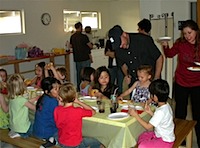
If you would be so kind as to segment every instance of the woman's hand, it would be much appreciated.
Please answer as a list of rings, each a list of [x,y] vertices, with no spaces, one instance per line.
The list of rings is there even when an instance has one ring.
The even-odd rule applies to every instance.
[[[162,47],[166,48],[167,47],[169,46],[168,41],[161,41],[161,43],[160,43]]]

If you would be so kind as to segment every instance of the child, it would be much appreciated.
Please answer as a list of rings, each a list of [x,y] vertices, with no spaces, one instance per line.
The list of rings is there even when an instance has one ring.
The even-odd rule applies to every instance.
[[[0,95],[0,129],[7,129],[9,124],[8,113],[8,105],[3,95],[1,93]]]
[[[116,96],[117,94],[118,87],[117,86],[112,84],[110,80],[110,75],[109,70],[104,66],[102,66],[98,68],[97,69],[95,73],[94,81],[94,85],[92,89],[96,89],[99,91],[95,93],[95,96],[101,98],[105,98],[110,99],[111,95],[113,95],[115,93]]]
[[[150,94],[148,88],[150,84],[153,77],[152,68],[150,65],[141,65],[138,69],[137,71],[138,81],[135,82],[129,89],[124,92],[117,98],[122,99],[124,99],[122,98],[132,93],[132,95],[131,99],[133,99],[133,101],[137,103],[137,102],[141,102],[145,103],[150,97]]]
[[[50,64],[46,64],[45,69],[45,77],[49,77],[49,72],[52,71],[52,76],[58,80],[59,80],[61,84],[67,83],[67,79],[66,78],[67,72],[65,68],[63,67],[55,68],[53,64],[54,63],[48,63]]]
[[[6,70],[1,68],[0,71],[0,76],[2,81],[5,82],[7,81],[7,71]]]
[[[31,134],[32,130],[31,121],[30,123],[29,114],[29,109],[35,111],[35,106],[34,104],[35,100],[28,99],[26,93],[25,95],[26,89],[25,84],[23,78],[18,74],[13,74],[8,78],[7,85],[8,90],[9,108],[9,125],[12,132],[8,133],[11,138],[19,137],[20,136],[25,138],[29,136]]]
[[[57,133],[57,129],[55,123],[53,115],[54,109],[58,106],[58,102],[57,97],[58,99],[58,92],[60,83],[56,78],[50,77],[46,77],[48,78],[44,78],[41,83],[42,84],[41,86],[44,93],[38,100],[36,105],[35,120],[33,126],[33,135],[41,139],[45,139],[46,140],[53,136]]]
[[[35,87],[40,88],[41,88],[41,83],[42,79],[46,76],[44,74],[45,62],[41,62],[37,64],[36,63],[35,70],[35,74],[36,76],[32,79],[30,84],[28,85],[33,85],[34,83]]]
[[[84,68],[83,69],[81,75],[81,81],[82,79],[80,86],[80,91],[81,95],[86,96],[88,96],[90,91],[91,91],[91,86],[94,80],[94,77],[95,69],[91,67],[86,67]]]
[[[69,83],[65,84],[64,84],[60,87],[59,94],[59,101],[61,105],[57,107],[56,108],[54,112],[54,117],[58,131],[58,141],[62,148],[63,147],[77,147],[84,148],[88,147],[93,148],[98,148],[100,147],[100,143],[98,140],[91,138],[82,137],[82,118],[85,117],[90,117],[94,115],[96,113],[94,109],[90,106],[82,102],[77,99],[77,94],[76,89],[73,84]],[[78,104],[81,107],[74,107],[74,103]]]
[[[1,90],[0,90],[2,94],[7,94],[7,88],[6,84],[7,80],[7,71],[6,70],[1,68],[0,71],[0,78],[1,86]]]
[[[144,121],[133,108],[129,108],[129,114],[137,119],[140,124],[147,130],[154,129],[154,131],[147,131],[141,134],[138,139],[138,148],[154,147],[171,148],[173,147],[173,145],[175,138],[174,131],[173,114],[172,110],[170,106],[167,102],[169,93],[169,86],[166,80],[158,79],[156,80],[155,80],[150,84],[149,89],[151,96],[152,100],[158,103],[158,109],[157,107],[154,113],[150,110],[150,106],[146,103],[145,107],[145,111],[151,115],[152,117],[149,122]]]

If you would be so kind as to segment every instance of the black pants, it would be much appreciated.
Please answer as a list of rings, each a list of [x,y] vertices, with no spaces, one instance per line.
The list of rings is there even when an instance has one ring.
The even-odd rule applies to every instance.
[[[187,111],[188,99],[189,97],[191,99],[192,113],[193,120],[196,120],[197,122],[196,127],[195,125],[195,130],[197,138],[198,147],[200,147],[200,86],[196,87],[185,87],[181,86],[175,82],[175,99],[176,103],[175,110],[175,116],[176,118],[185,119],[187,115]]]

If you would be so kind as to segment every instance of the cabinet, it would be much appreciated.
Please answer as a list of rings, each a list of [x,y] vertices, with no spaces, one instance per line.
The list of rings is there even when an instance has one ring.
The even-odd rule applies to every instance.
[[[66,68],[67,74],[67,80],[70,80],[70,70],[69,55],[71,53],[65,53],[63,54],[50,54],[45,56],[33,58],[30,58],[18,60],[10,60],[9,62],[2,64],[0,64],[1,68],[3,66],[13,65],[14,69],[14,73],[24,74],[34,72],[34,69],[30,70],[26,70],[22,71],[20,68],[20,64],[22,64],[35,61],[39,60],[48,59],[49,59],[49,62],[51,62],[55,64],[56,66],[60,66],[62,65],[57,65],[55,62],[55,58],[58,57],[59,57],[63,56],[64,58],[64,65],[61,66],[64,66]],[[6,67],[5,69],[7,70]]]

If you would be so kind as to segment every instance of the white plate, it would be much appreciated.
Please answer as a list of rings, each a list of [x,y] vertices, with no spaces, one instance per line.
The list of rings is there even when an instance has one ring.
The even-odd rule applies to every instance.
[[[99,111],[97,107],[95,106],[91,106],[97,113]]]
[[[193,62],[197,65],[200,66],[200,63],[198,62]]]
[[[138,110],[144,110],[142,106],[135,106],[135,109]]]
[[[129,114],[124,112],[116,112],[118,113],[113,113],[108,115],[108,119],[113,120],[121,120],[125,119],[129,117]]]
[[[159,36],[158,41],[170,41],[171,39],[171,37],[160,37]]]
[[[121,109],[128,110],[128,107],[135,108],[135,106],[133,105],[125,105],[121,107]]]
[[[191,71],[200,71],[200,67],[188,67],[187,69]]]
[[[27,89],[29,91],[36,91],[38,89],[33,87],[34,86],[28,86]]]
[[[91,102],[96,101],[97,97],[85,96],[80,97],[81,100],[89,101],[93,101]]]
[[[44,93],[45,92],[41,90],[37,90],[36,93],[38,95],[43,95]]]

